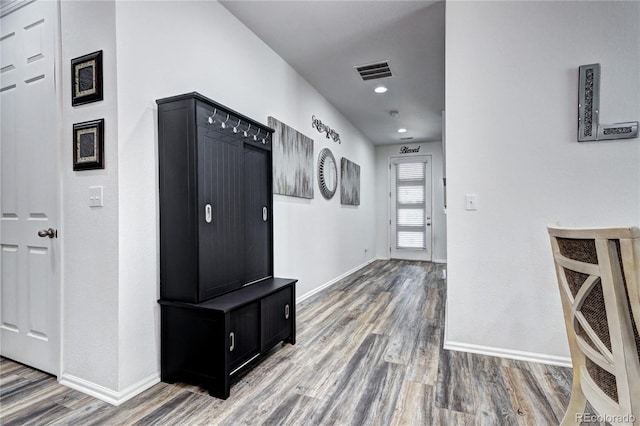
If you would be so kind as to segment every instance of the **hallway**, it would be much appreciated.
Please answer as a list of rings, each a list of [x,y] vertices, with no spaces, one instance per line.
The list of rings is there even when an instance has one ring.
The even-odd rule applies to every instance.
[[[227,401],[209,397],[205,390],[194,386],[161,383],[117,407],[59,385],[52,377],[5,359],[0,361],[0,421],[3,425],[88,424],[130,425],[166,424],[177,425],[224,424],[351,424],[356,425],[557,424],[562,417],[570,393],[571,369],[443,350],[445,282],[441,277],[444,264],[390,260],[379,260],[299,304],[297,345],[276,346],[259,365],[237,380]]]

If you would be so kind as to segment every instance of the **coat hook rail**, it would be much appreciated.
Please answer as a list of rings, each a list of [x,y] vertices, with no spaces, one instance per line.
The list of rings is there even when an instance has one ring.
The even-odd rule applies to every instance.
[[[207,117],[207,124],[212,125],[218,122],[221,129],[226,129],[227,127],[231,129],[233,133],[240,134],[245,138],[252,138],[255,142],[260,141],[263,145],[268,143],[269,132],[265,131],[263,132],[261,128],[257,127],[257,132],[252,133],[252,123],[246,123],[240,118],[237,119],[237,123],[233,124],[227,124],[232,117],[229,113],[224,120],[215,120],[218,113],[217,109],[215,108],[211,115]],[[241,128],[246,124],[246,130]]]

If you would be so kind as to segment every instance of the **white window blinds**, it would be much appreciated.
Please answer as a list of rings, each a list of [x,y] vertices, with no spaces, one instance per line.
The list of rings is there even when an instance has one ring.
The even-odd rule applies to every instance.
[[[416,163],[400,163],[396,165],[396,244],[398,249],[425,249],[426,240],[425,230],[425,162],[418,162]]]

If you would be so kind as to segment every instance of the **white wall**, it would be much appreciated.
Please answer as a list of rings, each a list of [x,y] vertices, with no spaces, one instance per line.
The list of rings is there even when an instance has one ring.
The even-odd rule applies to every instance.
[[[446,26],[446,71],[448,222],[448,346],[556,361],[566,360],[568,349],[546,227],[551,222],[572,226],[637,225],[640,214],[639,170],[640,150],[638,139],[576,143],[578,66],[598,62],[602,65],[601,94],[601,123],[640,119],[640,2],[448,2]],[[468,193],[478,194],[478,211],[465,211],[463,200]]]
[[[265,124],[269,114],[315,139],[315,156],[323,147],[330,147],[338,161],[343,155],[361,166],[361,206],[340,206],[339,193],[329,202],[317,192],[313,201],[274,196],[275,274],[299,279],[298,296],[304,295],[372,259],[375,242],[374,193],[375,152],[373,146],[298,74],[217,2],[85,2],[65,1],[61,3],[63,94],[63,141],[70,141],[73,123],[105,117],[105,170],[72,172],[71,144],[63,143],[63,221],[61,235],[63,239],[63,342],[61,382],[114,403],[121,402],[159,379],[159,306],[157,140],[156,99],[195,90]],[[104,101],[77,107],[70,107],[70,73],[68,65],[72,58],[102,49],[104,57]],[[341,133],[343,144],[332,143],[310,127],[313,113]],[[104,185],[104,208],[88,208],[88,187]]]
[[[339,194],[330,201],[323,199],[315,185],[315,199],[307,200],[278,196],[274,197],[275,274],[281,276],[299,278],[298,295],[303,295],[373,258],[375,240],[374,205],[374,171],[375,155],[373,146],[285,62],[217,2],[123,2],[116,2],[118,105],[119,227],[119,276],[120,389],[143,381],[159,370],[159,294],[157,136],[157,114],[155,99],[196,91],[263,123],[270,115],[313,138],[315,157],[323,147],[329,147],[338,161],[343,155],[361,166],[361,205],[357,207],[340,206]],[[312,113],[341,133],[342,145],[331,142],[311,128]]]
[[[77,386],[79,379],[110,389],[117,389],[118,351],[118,213],[118,135],[116,87],[115,10],[113,2],[86,2],[62,1],[61,6],[63,135],[62,142],[63,157],[62,178],[62,227],[59,235],[63,248],[62,295],[62,360],[61,379],[63,383]],[[71,107],[71,82],[70,59],[103,49],[104,101]],[[105,170],[72,171],[72,133],[73,123],[105,118]],[[104,186],[104,208],[89,207],[89,186]]]
[[[432,155],[432,256],[434,262],[446,262],[447,247],[446,224],[446,215],[444,211],[444,201],[442,173],[442,142],[427,142],[425,143],[388,145],[377,146],[375,151],[376,155],[375,173],[376,181],[376,257],[385,259],[389,258],[389,199],[390,183],[389,166],[391,157],[405,157],[413,155]],[[405,146],[412,149],[419,149],[419,154],[401,154],[400,149]]]

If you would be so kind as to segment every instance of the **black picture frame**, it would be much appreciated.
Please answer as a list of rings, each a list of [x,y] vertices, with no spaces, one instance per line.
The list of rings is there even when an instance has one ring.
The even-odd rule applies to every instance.
[[[102,60],[102,50],[101,50],[71,60],[72,100],[72,105],[76,106],[103,100],[103,83]]]
[[[73,124],[73,170],[76,171],[96,169],[104,169],[104,119],[101,119]]]

